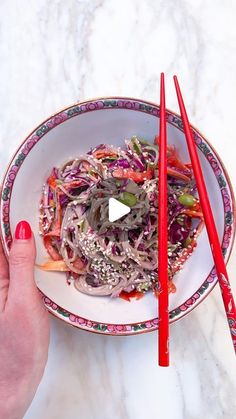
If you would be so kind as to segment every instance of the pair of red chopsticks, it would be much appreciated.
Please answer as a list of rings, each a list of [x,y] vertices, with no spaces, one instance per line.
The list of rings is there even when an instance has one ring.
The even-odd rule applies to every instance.
[[[167,159],[166,155],[167,149],[165,96],[165,89],[164,74],[161,72],[160,97],[160,118],[159,141],[159,163],[158,218],[158,268],[160,285],[159,306],[159,366],[169,366],[169,320],[168,297],[168,259],[167,246],[168,242],[167,219]],[[187,144],[190,157],[195,178],[202,210],[217,274],[230,331],[235,351],[236,353],[236,309],[223,256],[219,239],[208,195],[197,151],[179,85],[176,75],[174,81]]]

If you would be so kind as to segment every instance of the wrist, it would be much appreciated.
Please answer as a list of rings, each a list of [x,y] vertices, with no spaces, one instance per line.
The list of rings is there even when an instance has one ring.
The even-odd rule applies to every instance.
[[[3,390],[0,385],[0,395],[1,393],[0,402],[0,418],[13,419],[22,419],[24,415],[32,400],[33,396],[29,399],[29,395],[32,393],[30,389],[27,389],[25,383],[19,383],[13,388],[4,385]]]
[[[21,409],[20,409],[18,404],[16,398],[12,396],[13,397],[5,398],[4,399],[4,396],[0,402],[0,416],[1,418],[14,419],[22,419],[23,416],[21,416]]]

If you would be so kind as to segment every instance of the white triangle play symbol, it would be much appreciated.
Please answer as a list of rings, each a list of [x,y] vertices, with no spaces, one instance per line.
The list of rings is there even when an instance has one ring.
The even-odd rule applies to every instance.
[[[130,212],[130,207],[113,198],[109,198],[109,206],[108,213],[109,221],[112,222],[113,222],[121,218]]]

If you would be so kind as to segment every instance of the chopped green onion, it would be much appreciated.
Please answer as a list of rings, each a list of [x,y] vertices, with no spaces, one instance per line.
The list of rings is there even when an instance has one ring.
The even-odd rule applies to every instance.
[[[184,247],[187,247],[191,244],[192,240],[192,239],[189,235],[184,241],[183,243]]]
[[[80,230],[82,233],[85,225],[85,221],[83,218],[83,220],[78,223],[77,224],[79,228],[80,226]]]
[[[175,244],[169,243],[168,246],[168,252],[174,252],[178,246],[179,245]]]
[[[149,146],[153,145],[148,141],[144,139],[140,138],[142,139],[139,139],[139,142],[142,144],[147,145],[151,145]]]
[[[152,150],[157,153],[159,151],[159,147],[155,144],[152,144],[148,143],[144,145],[144,147],[143,151],[150,150]]]
[[[147,164],[147,168],[152,170],[156,168],[158,166],[156,164],[152,162],[148,162]]]
[[[55,203],[53,199],[50,199],[49,204],[51,208],[55,208],[56,207]]]
[[[137,144],[135,143],[133,143],[133,150],[138,154],[140,154],[140,150]]]
[[[136,142],[133,142],[133,149],[135,152],[136,153],[139,155],[141,152],[141,150]]]
[[[179,224],[183,226],[184,224],[184,220],[182,215],[181,215],[177,217],[176,220],[178,223]]]
[[[140,284],[138,284],[137,289],[139,292],[144,292],[148,291],[150,284],[149,282],[144,282]]]
[[[115,156],[108,156],[110,157],[106,156],[102,158],[103,163],[105,161],[112,161],[117,160],[117,157]]]
[[[89,175],[92,175],[97,174],[97,171],[93,169],[90,169],[88,172]]]
[[[134,151],[138,154],[141,154],[142,151],[140,146],[139,145],[139,139],[135,136],[134,135],[131,139],[132,146]]]

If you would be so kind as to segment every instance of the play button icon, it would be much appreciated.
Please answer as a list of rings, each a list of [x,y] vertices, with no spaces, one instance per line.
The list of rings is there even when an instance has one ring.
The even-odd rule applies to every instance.
[[[92,232],[97,233],[101,241],[109,242],[114,241],[126,241],[137,234],[139,236],[141,231],[145,229],[147,222],[147,218],[149,215],[149,199],[145,189],[131,180],[124,179],[120,180],[113,178],[108,178],[98,182],[90,189],[89,193],[85,191],[85,197],[83,205],[83,210],[86,215],[86,220]]]
[[[108,214],[108,218],[110,222],[113,222],[118,220],[129,213],[131,209],[126,205],[114,198],[110,198],[109,201]]]

